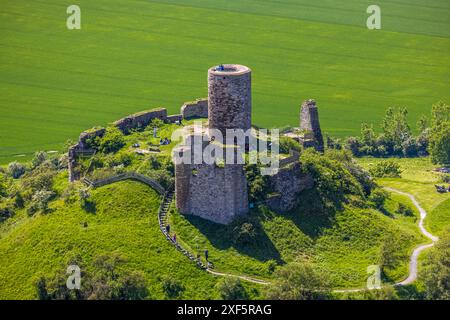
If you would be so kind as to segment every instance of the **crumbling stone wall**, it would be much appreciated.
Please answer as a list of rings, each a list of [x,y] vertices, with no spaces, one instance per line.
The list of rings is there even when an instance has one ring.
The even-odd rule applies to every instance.
[[[222,167],[215,164],[207,164],[203,162],[199,164],[189,163],[180,163],[175,165],[175,183],[176,205],[180,213],[188,215],[195,215],[214,222],[224,224],[229,224],[236,216],[245,215],[248,211],[248,199],[247,182],[243,164],[224,164]],[[186,138],[186,145],[180,147],[174,150],[180,160],[185,153],[190,154],[193,160],[195,150],[194,143],[195,142],[194,135]],[[209,141],[202,141],[201,151],[208,146]],[[217,154],[217,157],[223,158],[224,155]],[[235,148],[235,154],[240,153]],[[223,154],[226,149],[222,149]]]
[[[309,99],[311,100],[304,101],[301,107],[300,114],[300,129],[304,132],[304,136],[300,139],[304,147],[313,147],[320,152],[324,152],[324,143],[319,120],[318,109],[316,103],[313,99]]]
[[[180,112],[183,118],[183,119],[198,118],[207,118],[208,116],[208,100],[206,99],[197,99],[196,101],[192,102],[185,102],[181,108]]]
[[[154,109],[137,113],[126,117],[114,122],[114,125],[125,134],[127,134],[133,129],[145,128],[152,120],[157,118],[167,122],[167,109],[163,108],[157,108],[159,109]]]
[[[314,185],[314,181],[311,176],[301,172],[301,164],[297,160],[296,162],[279,169],[278,173],[270,177],[270,183],[275,193],[267,200],[266,204],[272,209],[276,211],[287,211],[291,210],[296,206],[299,193],[304,190],[312,188]]]

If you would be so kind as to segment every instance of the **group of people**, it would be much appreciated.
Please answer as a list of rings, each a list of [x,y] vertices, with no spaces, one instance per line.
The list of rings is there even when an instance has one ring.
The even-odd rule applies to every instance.
[[[436,189],[439,193],[443,193],[450,192],[450,186],[449,184],[448,188],[444,186],[436,185],[435,184]]]
[[[163,145],[169,145],[171,142],[171,140],[167,138],[163,138],[165,139],[160,139],[160,143],[158,144]]]
[[[208,249],[205,249],[204,251],[204,255],[207,262],[209,268],[211,265],[211,263],[209,261],[209,253]],[[171,237],[172,241],[176,244],[177,244],[177,236],[175,232]],[[170,236],[170,224],[167,224],[165,227],[165,229],[168,235]],[[197,254],[197,261],[199,262],[201,261],[201,257],[200,254]]]

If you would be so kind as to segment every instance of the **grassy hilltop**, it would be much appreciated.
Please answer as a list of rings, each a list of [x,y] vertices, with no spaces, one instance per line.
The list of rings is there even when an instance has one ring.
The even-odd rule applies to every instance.
[[[253,69],[253,123],[266,127],[297,124],[299,104],[303,99],[314,97],[318,101],[323,129],[337,137],[357,133],[361,122],[378,122],[387,106],[407,106],[413,124],[425,107],[439,100],[449,100],[450,41],[449,2],[444,0],[396,2],[384,0],[376,2],[382,9],[382,31],[368,31],[366,25],[368,1],[293,0],[274,1],[236,0],[175,0],[141,1],[137,0],[97,1],[80,0],[76,3],[81,7],[82,30],[68,31],[65,24],[67,3],[55,0],[3,0],[0,15],[2,42],[0,46],[0,162],[5,163],[18,158],[14,155],[25,155],[25,159],[35,151],[60,149],[66,139],[76,137],[79,132],[94,125],[107,123],[128,114],[152,107],[165,106],[174,114],[184,101],[206,96],[206,69],[212,65],[229,62],[245,64]]]

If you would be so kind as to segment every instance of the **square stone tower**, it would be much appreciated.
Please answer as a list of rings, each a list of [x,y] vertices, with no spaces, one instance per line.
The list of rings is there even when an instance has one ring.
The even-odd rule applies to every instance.
[[[300,128],[303,132],[304,136],[301,140],[304,147],[314,147],[317,151],[324,152],[324,143],[322,134],[320,126],[318,110],[315,100],[310,99],[303,102],[301,106],[300,115]]]

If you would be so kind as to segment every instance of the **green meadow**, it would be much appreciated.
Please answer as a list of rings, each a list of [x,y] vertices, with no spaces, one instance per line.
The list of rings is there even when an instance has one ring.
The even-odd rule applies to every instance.
[[[182,102],[207,95],[206,69],[220,63],[241,63],[253,69],[253,122],[260,126],[271,127],[297,124],[299,105],[303,99],[314,98],[318,101],[323,130],[333,135],[344,136],[358,133],[361,121],[379,123],[386,106],[407,106],[412,125],[422,113],[428,114],[432,103],[441,100],[449,101],[450,50],[450,4],[447,0],[377,1],[382,13],[382,30],[367,30],[366,25],[368,1],[296,0],[157,0],[76,1],[81,9],[82,30],[67,30],[66,25],[66,9],[72,2],[53,0],[1,0],[0,9],[0,163],[28,158],[35,150],[59,150],[67,139],[75,139],[81,131],[94,125],[102,125],[134,112],[160,106],[167,107],[171,113],[177,113]]]

